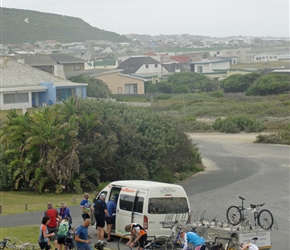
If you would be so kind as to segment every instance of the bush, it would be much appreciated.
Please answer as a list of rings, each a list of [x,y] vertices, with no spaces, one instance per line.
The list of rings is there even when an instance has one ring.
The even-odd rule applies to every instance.
[[[250,132],[259,132],[263,130],[263,127],[261,123],[247,116],[240,115],[240,116],[227,117],[226,119],[222,119],[220,118],[216,119],[213,125],[214,130],[217,130],[221,132],[230,133],[237,133],[241,131]]]
[[[255,141],[253,142],[258,143],[264,143],[279,144],[283,144],[290,145],[290,132],[284,132],[280,133],[273,133],[269,135],[258,135]]]
[[[155,97],[155,99],[162,100],[167,100],[171,98],[171,95],[169,94],[159,94],[159,95]]]
[[[224,97],[224,93],[221,91],[215,91],[209,94],[211,97],[220,98]]]

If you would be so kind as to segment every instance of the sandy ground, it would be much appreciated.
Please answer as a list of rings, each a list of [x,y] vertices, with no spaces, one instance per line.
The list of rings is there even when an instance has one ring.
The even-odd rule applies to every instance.
[[[221,140],[221,138],[224,142],[226,140],[233,141],[247,142],[253,142],[255,141],[257,136],[261,134],[271,134],[269,133],[242,133],[232,134],[213,132],[215,133],[190,133],[188,134],[191,139],[195,138],[198,139],[198,138],[202,139]]]

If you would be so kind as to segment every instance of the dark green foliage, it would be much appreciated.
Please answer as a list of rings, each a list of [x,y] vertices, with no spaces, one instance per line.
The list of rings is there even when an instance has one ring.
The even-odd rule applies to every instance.
[[[228,77],[220,82],[221,89],[222,87],[225,93],[229,92],[227,93],[245,92],[249,87],[255,83],[257,79],[261,77],[261,75],[257,73],[252,73],[250,74],[244,74],[246,75],[239,74],[235,74]]]
[[[0,179],[6,181],[2,183],[1,189],[12,189],[12,182],[14,189],[34,190],[40,192],[47,188],[56,192],[88,190],[94,189],[101,182],[126,179],[146,179],[172,182],[177,178],[173,177],[175,172],[195,172],[201,170],[196,166],[202,161],[198,150],[191,142],[186,135],[173,126],[170,122],[148,109],[131,107],[125,105],[89,100],[77,100],[72,98],[67,100],[61,105],[55,105],[24,115],[18,115],[13,111],[9,112],[7,121],[3,124],[1,132],[1,141],[3,148],[3,153],[0,158],[2,168]]]
[[[93,77],[88,76],[84,75],[78,75],[80,76],[76,76],[69,78],[70,81],[75,82],[82,83],[86,83],[88,84],[87,89],[87,95],[88,97],[105,98],[109,98],[111,95],[111,91],[109,90],[107,85],[102,81]]]
[[[169,94],[160,94],[156,96],[155,99],[160,100],[167,100],[171,98],[171,95]]]
[[[279,94],[284,94],[290,91],[290,76],[285,74],[278,74],[273,73],[262,76],[255,85],[253,85],[246,91],[246,95],[254,95],[252,96],[259,95],[264,96],[268,95]]]
[[[221,132],[230,133],[237,133],[242,131],[249,132],[259,132],[263,130],[261,123],[247,116],[239,115],[240,116],[227,117],[226,119],[222,119],[220,118],[216,119],[213,125],[214,130],[217,130]]]
[[[189,93],[190,93],[190,91],[189,87],[185,85],[180,85],[182,86],[175,86],[173,89],[173,93],[177,94],[182,93],[186,94]]]
[[[216,88],[216,84],[215,82],[210,80],[206,77],[204,75],[192,72],[184,72],[182,73],[177,73],[173,74],[168,77],[168,83],[169,83],[176,87],[179,86],[187,86],[189,90],[188,94],[189,93],[192,92],[201,91],[210,92],[215,90]],[[173,89],[174,93],[188,93],[186,92],[175,92],[177,91]]]
[[[290,132],[282,132],[280,133],[273,133],[269,135],[258,135],[256,138],[255,143],[266,143],[277,144],[281,144],[290,145]]]
[[[91,26],[79,18],[78,18],[55,14],[44,13],[36,11],[5,8],[0,8],[1,14],[1,43],[14,43],[18,44],[27,42],[34,43],[37,41],[54,40],[61,42],[80,42],[88,40],[107,40],[116,42],[127,41],[129,39],[114,32],[105,31]],[[23,21],[27,18],[29,23]]]
[[[212,92],[209,94],[211,97],[220,98],[224,97],[224,95],[222,91],[216,91]]]

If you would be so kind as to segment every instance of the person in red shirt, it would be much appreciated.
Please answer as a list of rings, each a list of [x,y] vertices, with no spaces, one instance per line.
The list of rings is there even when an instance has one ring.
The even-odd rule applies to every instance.
[[[54,241],[54,246],[56,250],[58,249],[57,236],[58,228],[58,224],[61,220],[61,217],[56,209],[54,209],[51,202],[48,202],[47,207],[49,208],[45,211],[44,215],[49,217],[50,219],[48,224],[47,225],[48,234],[54,233],[54,236],[49,238],[51,242]]]

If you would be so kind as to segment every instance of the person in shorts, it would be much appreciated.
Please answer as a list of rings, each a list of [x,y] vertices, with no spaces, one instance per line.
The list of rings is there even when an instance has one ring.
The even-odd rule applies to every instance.
[[[131,234],[130,240],[125,244],[132,248],[138,241],[140,246],[137,250],[143,250],[147,240],[147,233],[145,229],[139,224],[135,223],[132,223],[125,226],[125,230],[126,232],[130,232]],[[135,239],[134,241],[134,237],[135,235]]]
[[[55,249],[56,250],[58,249],[57,236],[58,228],[58,224],[61,220],[61,217],[56,209],[54,209],[51,202],[48,202],[47,206],[47,210],[45,211],[44,215],[49,217],[50,219],[48,225],[47,223],[48,234],[50,234],[54,233],[54,236],[50,237],[50,240],[51,242],[54,241],[54,245]]]
[[[104,239],[104,234],[105,220],[105,216],[110,217],[108,212],[105,200],[106,196],[106,194],[105,193],[101,193],[98,200],[94,203],[94,213],[96,220],[96,226],[98,241],[99,242],[103,243]]]
[[[107,242],[112,242],[115,240],[111,237],[111,233],[114,223],[115,225],[115,221],[116,205],[118,197],[118,196],[119,195],[115,194],[110,201],[107,202],[107,208],[109,215],[109,217],[106,217],[107,231]]]
[[[50,250],[51,248],[49,239],[50,237],[54,237],[55,235],[54,233],[50,233],[49,235],[48,231],[47,226],[50,220],[51,219],[47,216],[44,216],[42,220],[42,223],[39,229],[39,236],[38,241],[40,248],[41,249]]]
[[[71,230],[71,221],[70,217],[66,216],[61,222],[58,229],[57,239],[58,243],[58,250],[62,250],[63,245],[65,245],[65,240],[68,235],[70,230]]]

